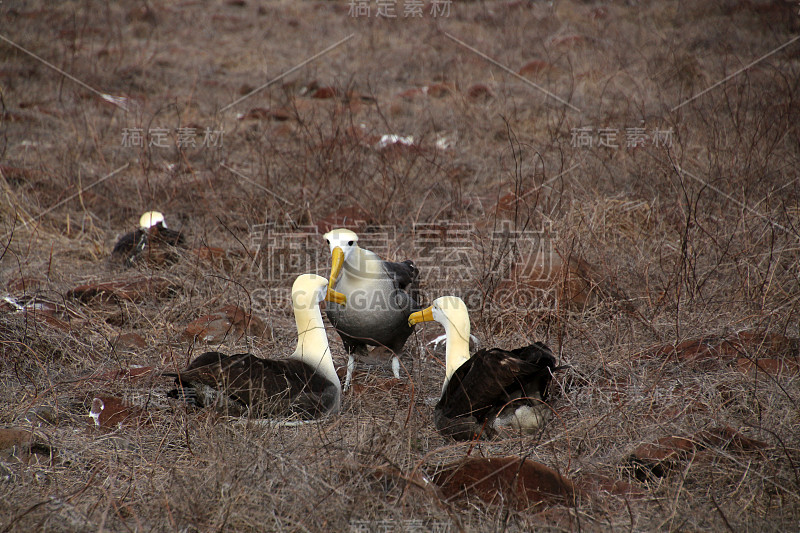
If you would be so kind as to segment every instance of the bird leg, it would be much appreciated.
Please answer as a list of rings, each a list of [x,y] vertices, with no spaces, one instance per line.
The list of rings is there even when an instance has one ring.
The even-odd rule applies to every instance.
[[[353,352],[348,352],[348,360],[346,373],[345,382],[343,386],[343,392],[347,392],[349,389],[351,384],[353,371],[355,366],[355,358]]]
[[[360,356],[365,356],[368,354],[366,345],[362,344],[357,344],[349,341],[342,337],[343,345],[348,355],[348,360],[345,381],[342,390],[344,392],[348,391],[350,387],[355,366],[355,357],[357,353]]]

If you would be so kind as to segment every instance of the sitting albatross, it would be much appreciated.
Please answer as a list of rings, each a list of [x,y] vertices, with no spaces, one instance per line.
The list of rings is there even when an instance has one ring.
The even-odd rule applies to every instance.
[[[147,211],[140,218],[140,228],[121,237],[114,247],[111,254],[112,260],[122,263],[126,266],[132,266],[136,261],[143,259],[158,264],[176,260],[176,255],[170,247],[183,246],[185,242],[182,233],[168,228],[162,213],[155,211]]]
[[[367,345],[387,347],[392,353],[392,367],[395,377],[399,378],[399,356],[407,339],[413,331],[413,326],[409,325],[408,318],[411,313],[420,309],[415,290],[418,271],[412,261],[394,262],[385,261],[373,252],[359,247],[357,234],[347,229],[335,229],[323,235],[333,256],[329,285],[331,289],[343,294],[347,299],[347,308],[332,302],[326,306],[327,316],[340,336],[348,356],[348,362],[344,390],[349,388],[352,378],[355,354],[362,356],[367,355]]]
[[[543,402],[555,367],[555,360],[548,346],[539,343],[509,351],[498,349],[481,350],[469,357],[470,322],[466,305],[459,297],[446,296],[434,300],[432,306],[409,316],[409,324],[435,320],[444,326],[446,334],[446,373],[441,397],[434,410],[434,424],[441,434],[459,440],[471,440],[483,436],[489,438],[494,436],[500,427],[508,427],[530,433],[541,426],[549,409]]]
[[[324,298],[344,305],[345,301],[343,295],[328,290],[328,279],[312,274],[303,274],[295,280],[292,290],[292,300],[298,332],[297,348],[286,360],[262,359],[247,353],[227,356],[218,352],[208,352],[199,356],[184,370],[176,374],[163,374],[175,377],[178,388],[169,392],[168,396],[186,399],[203,407],[213,404],[226,408],[230,414],[239,415],[248,410],[253,418],[266,418],[274,416],[292,416],[303,419],[312,419],[339,412],[341,399],[341,384],[335,370],[319,305]]]

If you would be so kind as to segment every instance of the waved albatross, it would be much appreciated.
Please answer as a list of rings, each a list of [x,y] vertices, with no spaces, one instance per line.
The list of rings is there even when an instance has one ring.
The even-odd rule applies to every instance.
[[[508,427],[528,433],[533,432],[541,426],[550,409],[543,403],[555,366],[555,359],[547,346],[539,343],[509,351],[496,348],[478,351],[470,358],[469,349],[470,325],[468,312],[463,300],[452,295],[435,299],[432,306],[409,316],[409,324],[435,320],[444,326],[446,334],[446,373],[441,397],[434,410],[434,423],[440,434],[459,440],[470,440],[481,437],[492,438],[500,427]]]
[[[176,374],[162,374],[175,377],[178,388],[168,393],[170,397],[181,398],[203,407],[214,404],[234,415],[244,414],[248,409],[252,418],[265,418],[275,416],[291,416],[303,419],[313,419],[340,411],[341,384],[335,370],[319,305],[324,298],[343,305],[346,299],[340,294],[328,290],[328,279],[312,274],[303,274],[296,279],[292,288],[292,299],[298,334],[297,348],[286,360],[262,359],[247,353],[227,356],[218,352],[207,352],[198,357],[184,370]]]
[[[157,264],[175,260],[177,256],[170,247],[183,246],[185,242],[182,233],[168,228],[162,213],[155,211],[147,211],[140,218],[140,227],[136,231],[128,233],[122,236],[113,248],[111,256],[113,261],[122,263],[126,266],[131,266],[139,260],[144,259]]]
[[[333,255],[329,287],[347,297],[347,307],[332,303],[326,305],[327,316],[340,336],[348,356],[348,362],[344,390],[350,387],[356,354],[362,357],[367,356],[367,345],[387,347],[392,353],[392,368],[395,378],[399,378],[399,356],[407,339],[413,331],[413,326],[409,325],[408,317],[420,308],[415,289],[419,272],[412,261],[394,262],[385,261],[373,252],[359,247],[357,234],[347,229],[335,229],[323,235]]]

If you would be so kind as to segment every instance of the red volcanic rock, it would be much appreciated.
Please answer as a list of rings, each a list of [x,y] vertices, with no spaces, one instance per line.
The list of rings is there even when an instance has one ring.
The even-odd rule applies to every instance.
[[[424,96],[425,94],[423,88],[412,88],[414,89],[409,89],[397,94],[397,97],[404,99],[411,99]]]
[[[477,100],[488,100],[495,97],[493,92],[487,85],[483,84],[475,84],[468,88],[467,93],[466,93],[469,98]]]
[[[667,344],[650,349],[640,357],[644,359],[661,358],[670,358],[681,363],[699,364],[703,368],[711,368],[716,367],[723,363],[735,363],[740,371],[747,372],[757,367],[762,370],[773,372],[798,370],[798,340],[782,335],[756,330],[746,330],[725,337],[713,335],[684,341],[676,344]],[[759,353],[780,357],[778,358],[752,359]],[[744,359],[743,355],[753,355]]]
[[[695,452],[695,442],[686,438],[670,436],[659,438],[655,443],[643,444],[637,447],[628,458],[627,462],[634,466],[636,477],[641,480],[645,480],[652,475],[659,477],[665,476],[667,472],[676,466],[682,459]]]
[[[40,455],[42,460],[52,465],[57,454],[56,450],[51,447],[45,439],[36,436],[37,434],[27,429],[16,427],[0,428],[0,452],[5,459],[11,456],[27,463],[34,460],[35,455]]]
[[[733,354],[726,350],[728,346],[721,344],[718,338],[712,337],[688,340],[677,344],[672,344],[664,345],[653,350],[648,357],[659,358],[663,357],[672,358],[683,363],[694,363],[707,360],[716,361],[723,357],[729,357]]]
[[[464,497],[476,497],[490,504],[509,505],[517,510],[526,510],[548,504],[563,503],[573,503],[582,493],[573,483],[554,470],[540,463],[518,457],[503,457],[501,458],[470,458],[445,466],[434,478],[434,482],[440,487],[442,495],[449,500]]]
[[[738,358],[736,361],[736,367],[740,372],[747,373],[764,373],[773,375],[794,374],[800,373],[800,361],[796,358],[779,359],[775,358],[754,359],[746,358]]]
[[[16,447],[29,447],[34,437],[34,433],[26,429],[18,428],[0,428],[0,451]]]
[[[161,277],[152,277],[142,276],[130,279],[88,284],[79,286],[69,291],[67,297],[75,298],[85,303],[92,303],[98,301],[103,303],[120,300],[136,302],[140,302],[151,298],[156,299],[168,296],[176,290],[177,286],[169,280]]]
[[[73,323],[83,323],[86,319],[65,305],[36,297],[23,297],[18,300],[10,297],[0,300],[0,313],[19,313],[30,323],[43,325],[66,331],[70,329]]]
[[[540,74],[540,73],[553,70],[554,68],[551,63],[539,60],[534,60],[525,64],[518,72],[519,75],[524,76]]]
[[[694,436],[694,440],[705,445],[719,447],[729,451],[742,453],[762,450],[769,447],[767,443],[746,437],[730,427],[720,427],[702,431],[698,433]]]
[[[146,347],[146,342],[144,338],[140,334],[131,332],[119,335],[115,343],[115,347],[124,348],[130,348],[128,349],[137,348],[142,349]]]
[[[653,443],[639,445],[625,461],[633,466],[636,477],[642,481],[652,476],[662,477],[684,461],[690,456],[704,450],[710,446],[721,448],[732,453],[742,453],[759,451],[769,447],[767,443],[748,438],[729,427],[721,427],[701,431],[690,438],[671,436],[659,438]]]
[[[216,312],[199,318],[188,325],[183,333],[183,337],[188,340],[197,340],[210,343],[222,342],[226,339],[239,340],[246,334],[257,336],[263,335],[266,330],[266,325],[260,318],[253,316],[237,306],[233,305],[226,305]]]
[[[753,329],[740,331],[726,341],[732,344],[737,353],[742,353],[738,348],[747,349],[754,351],[763,351],[764,353],[787,358],[800,356],[800,340],[780,334],[774,333],[767,333],[762,330],[757,330]]]
[[[136,425],[145,422],[147,414],[141,407],[127,405],[123,400],[109,395],[99,395],[93,397],[91,406],[89,410],[90,421],[96,427],[112,429],[122,425]]]
[[[311,95],[312,98],[321,99],[328,99],[337,97],[339,95],[339,91],[335,87],[331,87],[320,87],[315,90]]]
[[[25,182],[34,180],[43,177],[43,173],[37,170],[16,167],[4,165],[0,165],[0,174],[10,181],[21,181]]]

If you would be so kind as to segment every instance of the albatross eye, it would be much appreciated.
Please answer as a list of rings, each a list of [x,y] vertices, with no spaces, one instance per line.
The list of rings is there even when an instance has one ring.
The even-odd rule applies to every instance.
[[[329,245],[330,245],[330,241],[329,239],[325,239],[326,243]]]
[[[348,246],[352,246],[354,243],[354,241],[350,240],[352,241],[348,241]]]

